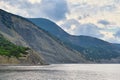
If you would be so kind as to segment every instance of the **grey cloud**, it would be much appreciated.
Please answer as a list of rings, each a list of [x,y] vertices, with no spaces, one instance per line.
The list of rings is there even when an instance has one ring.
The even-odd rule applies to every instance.
[[[116,37],[120,38],[120,29],[113,35]]]
[[[104,36],[99,32],[100,30],[96,25],[89,23],[88,24],[84,24],[80,25],[80,26],[77,30],[76,32],[82,34],[80,35],[84,35],[96,37],[99,38]]]
[[[111,23],[105,20],[101,20],[97,22],[100,24],[105,25],[109,25]]]
[[[42,10],[44,14],[49,15],[50,18],[55,20],[59,20],[64,19],[66,14],[68,11],[67,2],[64,0],[43,0],[41,4],[41,6],[44,8]]]

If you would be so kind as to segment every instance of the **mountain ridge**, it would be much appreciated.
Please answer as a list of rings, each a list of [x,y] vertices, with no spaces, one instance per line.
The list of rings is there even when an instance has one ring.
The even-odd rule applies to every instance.
[[[36,18],[31,19],[27,18],[41,28],[47,31],[52,35],[56,37],[62,41],[63,43],[76,50],[80,52],[85,56],[86,56],[87,59],[90,60],[97,62],[104,62],[104,60],[107,60],[109,62],[113,62],[111,60],[113,59],[111,58],[116,58],[120,56],[120,52],[119,48],[114,45],[113,44],[106,41],[100,40],[100,39],[88,36],[83,36],[85,35],[78,36],[70,35],[60,28],[58,25],[51,21],[47,19],[40,18],[34,19]],[[49,21],[49,24],[45,24],[43,23],[48,23]],[[57,33],[55,34],[54,35],[54,31]],[[55,30],[53,31],[51,29]],[[61,35],[64,34],[66,35]],[[54,29],[53,28],[54,26]]]

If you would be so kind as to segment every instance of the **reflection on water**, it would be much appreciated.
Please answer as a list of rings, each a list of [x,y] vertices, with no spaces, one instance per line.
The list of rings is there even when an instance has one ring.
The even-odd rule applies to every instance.
[[[120,64],[52,64],[54,65],[44,66],[0,66],[0,80],[120,80]]]

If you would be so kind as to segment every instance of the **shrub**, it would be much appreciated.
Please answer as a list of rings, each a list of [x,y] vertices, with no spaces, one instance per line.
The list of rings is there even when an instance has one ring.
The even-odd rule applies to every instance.
[[[0,37],[0,55],[4,55],[9,57],[13,56],[18,58],[19,56],[20,58],[21,54],[27,54],[26,50],[30,49],[29,48],[20,46],[18,46],[5,39],[1,34]]]

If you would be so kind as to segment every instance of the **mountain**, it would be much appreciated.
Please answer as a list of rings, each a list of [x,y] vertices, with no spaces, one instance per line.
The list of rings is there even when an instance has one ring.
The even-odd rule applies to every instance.
[[[114,45],[114,44],[92,37],[88,36],[74,36],[67,33],[58,26],[58,25],[51,21],[47,19],[41,18],[29,18],[30,22],[31,21],[38,26],[44,30],[48,32],[52,35],[56,37],[62,41],[63,43],[76,50],[83,54],[86,58],[87,59],[92,61],[104,63],[105,61],[105,63],[112,62],[116,63],[120,62],[119,60],[118,60],[120,56],[120,49],[119,47]],[[117,59],[117,60],[112,61],[114,60],[112,59]]]
[[[31,21],[42,29],[49,32],[51,34],[56,36],[61,39],[66,38],[64,37],[68,38],[66,37],[71,36],[67,33],[56,24],[53,22],[47,19],[41,18],[29,18],[30,22]]]
[[[114,45],[120,48],[120,44],[113,43],[113,45]]]
[[[8,40],[16,45],[20,46],[27,47],[35,51],[39,54],[40,57],[41,55],[42,61],[43,59],[45,63],[50,63],[48,64],[55,63],[80,63],[87,62],[84,57],[81,53],[66,46],[59,40],[47,32],[37,26],[30,21],[24,18],[7,12],[2,10],[0,10],[0,34],[1,34]]]

